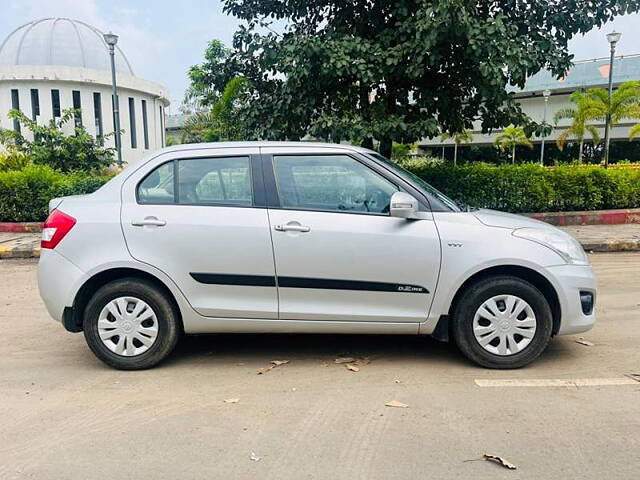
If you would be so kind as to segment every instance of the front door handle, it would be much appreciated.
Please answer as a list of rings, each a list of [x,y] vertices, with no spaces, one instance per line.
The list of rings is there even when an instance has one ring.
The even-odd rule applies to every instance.
[[[166,221],[158,219],[157,217],[149,216],[151,217],[146,217],[142,220],[132,220],[131,223],[132,226],[152,226],[161,227],[166,225]]]
[[[297,222],[290,222],[283,225],[275,225],[274,228],[277,231],[287,231],[300,232],[305,233],[310,231],[310,227],[302,225]]]

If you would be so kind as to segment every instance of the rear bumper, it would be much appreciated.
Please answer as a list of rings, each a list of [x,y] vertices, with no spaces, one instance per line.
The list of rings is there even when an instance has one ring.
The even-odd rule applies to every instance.
[[[591,266],[563,265],[548,268],[548,272],[554,281],[561,308],[561,322],[558,334],[561,335],[582,333],[589,330],[594,326],[596,319],[595,313],[596,289],[596,279]],[[592,297],[591,309],[581,301],[581,295],[583,300],[587,297]]]
[[[63,320],[65,308],[69,309],[73,306],[73,302],[78,285],[80,284],[84,274],[78,267],[61,255],[53,250],[47,249],[42,249],[38,265],[38,284],[40,295],[50,315],[56,320],[62,322]]]

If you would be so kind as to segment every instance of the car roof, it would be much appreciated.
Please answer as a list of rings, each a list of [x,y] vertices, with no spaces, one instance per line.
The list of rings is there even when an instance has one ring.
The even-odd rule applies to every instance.
[[[370,153],[373,151],[361,147],[348,144],[340,144],[320,142],[292,141],[234,141],[232,142],[191,143],[166,147],[159,151],[155,152],[154,156],[160,153],[176,152],[188,150],[213,148],[212,149],[220,148],[265,147],[299,147],[303,148],[316,147],[330,147],[364,153]]]

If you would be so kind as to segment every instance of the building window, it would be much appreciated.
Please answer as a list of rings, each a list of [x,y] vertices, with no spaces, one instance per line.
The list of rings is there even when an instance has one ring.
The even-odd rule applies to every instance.
[[[31,99],[31,103],[32,121],[36,121],[38,116],[40,115],[39,94],[39,90],[37,89],[31,89],[30,91]]]
[[[137,135],[136,128],[135,107],[134,98],[130,97],[128,98],[129,114],[130,131],[131,147],[133,149],[137,148]]]
[[[60,98],[60,94],[59,90],[55,89],[56,90],[51,90],[52,111],[54,119],[55,118],[59,118],[61,115]]]
[[[75,89],[72,93],[73,108],[77,111],[74,112],[74,122],[76,127],[82,126],[81,101],[81,96],[80,91],[75,91]]]
[[[100,145],[104,145],[104,141],[103,136],[104,135],[102,114],[101,101],[101,94],[95,91],[93,94],[94,109],[94,113],[96,132],[96,138]]]
[[[21,109],[20,108],[19,101],[19,91],[16,89],[12,89],[11,92],[12,109],[17,110]],[[15,132],[20,133],[21,130],[19,121],[17,119],[13,119],[13,128]]]
[[[147,108],[147,104],[146,100],[141,100],[142,106],[142,115],[143,129],[144,143],[144,147],[145,149],[149,149],[149,144],[148,125]]]

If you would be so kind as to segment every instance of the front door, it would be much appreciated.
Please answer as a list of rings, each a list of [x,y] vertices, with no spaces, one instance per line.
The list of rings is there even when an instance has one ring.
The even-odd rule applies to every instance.
[[[260,197],[262,186],[261,168],[254,168],[251,155],[258,153],[258,149],[229,149],[196,150],[189,158],[185,152],[165,154],[152,170],[144,169],[142,173],[135,172],[124,184],[121,220],[128,249],[134,258],[158,268],[171,277],[197,312],[211,317],[262,318],[277,319],[277,295],[273,257],[267,212]]]
[[[390,197],[399,187],[356,157],[348,154],[297,154],[293,151],[262,148],[262,153],[274,153],[271,162],[265,162],[265,169],[273,169],[273,173],[265,171],[265,180],[274,182],[279,205],[268,208],[274,249],[278,286],[280,319],[340,321],[421,322],[426,319],[439,272],[440,248],[438,233],[432,220],[408,220],[389,217]]]

